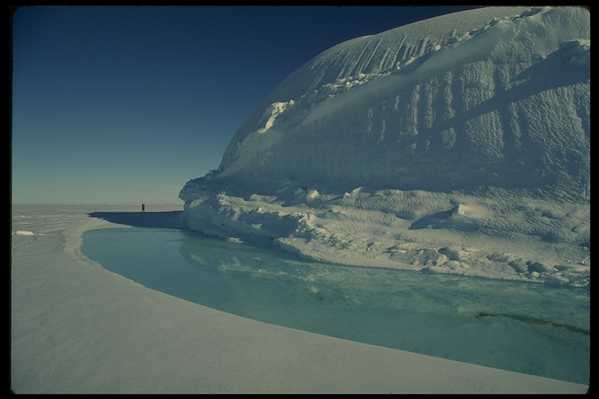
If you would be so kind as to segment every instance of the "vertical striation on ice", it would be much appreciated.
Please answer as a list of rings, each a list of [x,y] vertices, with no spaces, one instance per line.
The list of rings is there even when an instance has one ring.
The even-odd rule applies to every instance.
[[[290,177],[307,184],[314,182],[348,187],[364,184],[372,186],[411,189],[444,190],[468,188],[483,184],[505,187],[560,190],[574,197],[584,197],[588,184],[589,147],[590,19],[587,9],[575,7],[491,7],[447,15],[408,25],[378,34],[350,40],[325,51],[298,69],[276,88],[264,107],[239,130],[227,148],[219,169],[219,178],[248,180],[256,177],[272,181]],[[277,134],[261,135],[275,127]]]

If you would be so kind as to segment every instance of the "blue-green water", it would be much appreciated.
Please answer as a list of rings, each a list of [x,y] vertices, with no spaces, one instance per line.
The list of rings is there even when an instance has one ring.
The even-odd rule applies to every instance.
[[[83,253],[109,270],[156,290],[206,306],[249,318],[326,335],[509,370],[587,384],[589,380],[589,295],[587,289],[558,288],[532,284],[372,268],[347,267],[307,261],[276,251],[211,239],[177,230],[140,228],[90,230],[83,235]]]

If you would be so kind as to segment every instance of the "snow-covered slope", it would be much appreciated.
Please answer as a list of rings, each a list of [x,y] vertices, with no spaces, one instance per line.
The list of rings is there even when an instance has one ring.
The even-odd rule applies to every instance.
[[[469,188],[480,184],[523,188],[550,187],[550,191],[560,189],[572,196],[583,197],[588,194],[590,115],[589,84],[590,18],[587,9],[577,7],[529,8],[491,7],[446,15],[342,43],[320,54],[300,68],[279,85],[261,109],[241,127],[229,145],[221,163],[219,177],[268,182],[287,177],[307,184],[316,183],[347,189],[359,185],[413,189],[441,190]]]
[[[316,56],[282,82],[264,104],[239,130],[226,150],[219,168],[204,177],[188,181],[179,195],[185,202],[184,216],[186,227],[220,237],[269,242],[316,259],[363,266],[382,266],[557,283],[588,284],[590,160],[590,14],[586,9],[575,7],[512,8],[490,7],[442,16],[342,43]]]

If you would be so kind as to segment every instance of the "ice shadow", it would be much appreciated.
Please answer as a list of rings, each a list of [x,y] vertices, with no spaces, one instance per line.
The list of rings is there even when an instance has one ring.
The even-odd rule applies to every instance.
[[[182,211],[143,212],[114,212],[99,211],[88,213],[88,216],[105,220],[112,223],[121,224],[136,227],[165,228],[174,228],[179,229],[183,228],[182,219]]]

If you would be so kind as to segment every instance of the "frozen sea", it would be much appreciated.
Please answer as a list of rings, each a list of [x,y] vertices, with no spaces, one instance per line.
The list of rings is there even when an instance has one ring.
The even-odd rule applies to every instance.
[[[589,290],[523,283],[372,268],[350,267],[309,261],[274,250],[218,240],[172,228],[123,227],[92,230],[83,233],[82,253],[107,270],[146,287],[180,299],[251,319],[300,330],[386,347],[582,384],[589,384]],[[99,210],[108,211],[123,207],[99,205],[95,206],[14,206],[12,217],[12,252],[21,260],[37,256],[50,260],[64,250],[64,231],[67,226],[89,219],[87,213]],[[13,341],[20,338],[13,322]],[[19,315],[13,314],[13,320],[19,324]]]
[[[265,322],[336,337],[509,370],[580,383],[588,383],[589,367],[589,299],[586,289],[554,288],[538,284],[520,283],[447,275],[429,275],[418,272],[342,266],[302,260],[284,253],[209,238],[175,229],[116,228],[87,231],[83,237],[83,253],[109,270],[156,290],[216,309]]]

